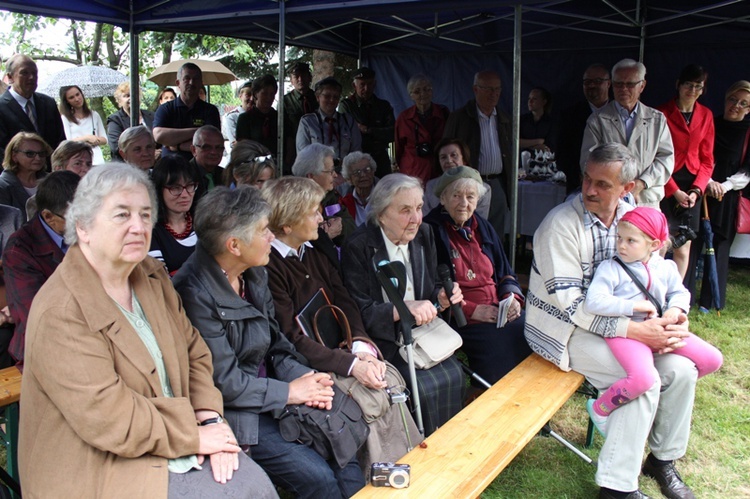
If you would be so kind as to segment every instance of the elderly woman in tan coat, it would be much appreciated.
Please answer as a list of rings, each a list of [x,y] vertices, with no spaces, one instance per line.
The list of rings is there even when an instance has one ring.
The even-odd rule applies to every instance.
[[[161,263],[147,257],[153,221],[157,214],[155,193],[145,173],[125,164],[98,166],[80,182],[75,198],[66,212],[66,241],[71,245],[63,262],[38,293],[30,313],[27,335],[19,445],[19,463],[25,497],[222,497],[277,497],[268,477],[241,450],[230,427],[223,420],[223,399],[213,384],[210,352],[198,332],[192,327]]]

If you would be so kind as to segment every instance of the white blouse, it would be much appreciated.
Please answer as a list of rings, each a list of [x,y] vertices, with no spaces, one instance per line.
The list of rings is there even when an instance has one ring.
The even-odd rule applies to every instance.
[[[81,120],[78,124],[70,122],[66,116],[62,115],[62,119],[67,140],[73,140],[74,138],[86,135],[95,135],[106,139],[106,131],[100,115],[96,111],[91,111],[91,115]],[[92,146],[93,154],[92,163],[95,165],[103,164],[104,160],[103,153],[100,146]]]

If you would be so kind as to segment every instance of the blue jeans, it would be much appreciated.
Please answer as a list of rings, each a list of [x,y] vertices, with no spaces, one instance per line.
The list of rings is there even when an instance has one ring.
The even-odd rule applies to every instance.
[[[355,456],[342,470],[334,461],[326,461],[312,449],[299,443],[285,441],[279,431],[278,422],[269,414],[260,414],[258,424],[259,436],[258,444],[251,447],[250,451],[252,459],[258,463],[268,475],[273,483],[300,498],[320,499],[349,498],[365,485],[365,481]]]

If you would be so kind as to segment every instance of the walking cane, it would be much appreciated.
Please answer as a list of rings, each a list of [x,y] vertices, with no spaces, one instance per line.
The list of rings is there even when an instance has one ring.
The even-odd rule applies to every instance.
[[[412,329],[414,318],[403,300],[403,296],[406,280],[406,270],[404,264],[399,261],[392,262],[384,260],[377,264],[376,276],[390,301],[398,311],[404,344],[406,348],[409,373],[412,387],[412,399],[417,420],[417,424],[420,434],[424,435],[424,430],[416,372],[414,361]]]

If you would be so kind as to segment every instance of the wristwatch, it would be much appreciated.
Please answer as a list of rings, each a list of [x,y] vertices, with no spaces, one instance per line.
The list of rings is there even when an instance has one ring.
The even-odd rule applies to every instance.
[[[199,426],[205,426],[215,424],[224,423],[225,419],[221,416],[215,416],[217,417],[209,418],[199,423]]]

